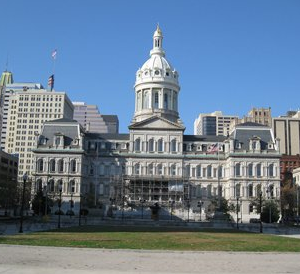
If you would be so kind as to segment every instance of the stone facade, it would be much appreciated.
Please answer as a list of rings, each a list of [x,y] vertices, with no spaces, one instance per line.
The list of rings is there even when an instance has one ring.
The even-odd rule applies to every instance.
[[[74,209],[77,213],[81,202],[86,205],[100,207],[106,210],[113,204],[119,209],[130,208],[132,212],[141,206],[152,207],[156,204],[163,208],[175,209],[174,214],[184,210],[192,214],[198,211],[201,204],[201,213],[206,216],[213,214],[216,202],[221,196],[231,204],[239,203],[243,221],[258,217],[252,202],[262,192],[263,196],[270,195],[275,199],[280,199],[279,144],[275,139],[271,128],[253,123],[246,123],[236,126],[232,134],[228,136],[183,135],[185,128],[179,117],[178,109],[179,75],[165,58],[165,54],[162,48],[162,33],[158,27],[153,36],[153,48],[150,53],[150,59],[137,71],[135,89],[136,104],[133,119],[129,127],[129,134],[99,134],[85,132],[76,121],[64,119],[46,122],[38,138],[34,154],[35,167],[34,190],[48,184],[48,190],[56,198],[58,185],[62,183],[63,210],[68,210],[70,198],[76,203]]]

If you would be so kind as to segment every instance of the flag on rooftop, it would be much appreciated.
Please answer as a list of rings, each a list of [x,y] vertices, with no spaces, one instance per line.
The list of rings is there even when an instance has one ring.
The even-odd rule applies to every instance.
[[[56,48],[52,53],[52,58],[55,59],[56,59],[57,52]]]
[[[52,91],[52,90],[54,86],[54,74],[52,74],[48,79],[48,86],[51,91]]]
[[[207,150],[207,153],[211,153],[218,152],[220,149],[219,144],[217,143],[210,145]]]

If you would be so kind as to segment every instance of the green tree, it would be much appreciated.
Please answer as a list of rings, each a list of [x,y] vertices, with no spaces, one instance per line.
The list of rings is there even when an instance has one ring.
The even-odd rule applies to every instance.
[[[263,206],[261,216],[262,222],[269,223],[277,222],[280,216],[278,205],[275,200],[265,200],[263,204]]]
[[[35,214],[38,215],[45,215],[46,211],[46,198],[42,190],[39,190],[35,195],[32,201],[32,208]],[[48,215],[51,211],[50,207],[53,206],[53,201],[48,195],[47,197],[47,213]]]

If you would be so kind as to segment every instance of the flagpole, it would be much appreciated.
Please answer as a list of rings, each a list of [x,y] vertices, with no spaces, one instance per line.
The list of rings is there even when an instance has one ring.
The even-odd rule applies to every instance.
[[[57,49],[56,49],[52,52],[51,56],[52,54],[53,63],[52,70],[53,74],[52,72],[53,78],[53,82],[51,88],[51,92],[54,87],[54,78],[56,65],[56,61]]]

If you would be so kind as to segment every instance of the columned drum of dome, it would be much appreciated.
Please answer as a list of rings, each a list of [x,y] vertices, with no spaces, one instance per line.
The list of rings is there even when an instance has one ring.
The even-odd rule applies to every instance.
[[[136,73],[135,92],[135,111],[132,123],[139,122],[144,120],[153,116],[159,116],[176,123],[180,123],[178,111],[178,96],[180,88],[178,80],[179,74],[165,58],[165,53],[162,46],[163,38],[161,30],[158,25],[153,37],[153,47],[150,53],[150,57]]]

